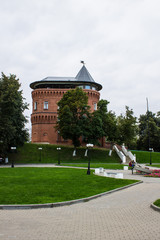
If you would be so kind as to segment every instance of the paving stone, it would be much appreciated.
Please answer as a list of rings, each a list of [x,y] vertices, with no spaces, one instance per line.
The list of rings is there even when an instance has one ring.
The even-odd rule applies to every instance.
[[[130,170],[126,171],[119,171],[124,173],[124,178],[133,178],[142,180],[145,182],[132,187],[83,203],[79,203],[74,205],[55,208],[41,209],[15,210],[0,210],[0,240],[10,240],[14,239],[19,240],[106,240],[154,240],[160,240],[160,213],[150,208],[150,203],[160,197],[160,179],[156,178],[145,178],[142,176],[132,175]]]

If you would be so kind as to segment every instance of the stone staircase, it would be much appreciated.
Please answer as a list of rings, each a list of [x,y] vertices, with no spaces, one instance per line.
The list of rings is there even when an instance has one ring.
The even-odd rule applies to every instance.
[[[130,163],[128,162],[132,161],[136,162],[136,156],[132,154],[132,152],[127,150],[124,144],[122,146],[122,151],[123,153],[126,157],[126,163]]]
[[[127,155],[126,157],[126,162],[128,165],[131,160]]]
[[[121,149],[120,149],[115,145],[114,144],[113,148],[116,152],[117,154],[120,158],[123,164],[124,162],[125,164],[130,162],[131,161],[137,162],[136,161],[136,156],[132,154],[132,152],[127,150],[125,146],[124,147],[124,143],[121,147]]]

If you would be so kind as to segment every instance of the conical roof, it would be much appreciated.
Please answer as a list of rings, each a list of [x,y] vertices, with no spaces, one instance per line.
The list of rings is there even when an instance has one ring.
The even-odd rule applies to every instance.
[[[78,81],[85,82],[95,82],[91,75],[90,74],[84,64],[78,73],[76,77],[77,82]]]
[[[76,76],[77,77],[47,77],[39,81],[32,82],[29,86],[33,89],[42,88],[68,88],[68,89],[77,87],[78,86],[86,86],[86,85],[91,87],[90,89],[94,88],[98,91],[102,89],[102,85],[95,82],[94,80],[88,71],[85,66],[83,62],[82,61],[83,65],[82,67]]]

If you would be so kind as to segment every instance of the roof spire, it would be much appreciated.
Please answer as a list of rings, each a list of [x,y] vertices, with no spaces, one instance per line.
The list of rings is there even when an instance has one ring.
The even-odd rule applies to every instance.
[[[85,65],[85,62],[81,60],[80,62],[84,65]]]
[[[94,82],[94,80],[86,68],[84,64],[85,64],[84,61],[82,61],[80,62],[84,65],[82,67],[76,76],[77,81],[88,82]]]

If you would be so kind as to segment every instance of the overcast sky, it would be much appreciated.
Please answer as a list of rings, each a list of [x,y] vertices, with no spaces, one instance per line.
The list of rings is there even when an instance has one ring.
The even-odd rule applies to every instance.
[[[14,74],[19,78],[22,85],[23,93],[26,100],[30,105],[30,110],[25,114],[30,115],[32,110],[31,101],[31,91],[29,84],[34,81],[43,79],[48,76],[66,76],[75,77],[82,66],[79,61],[84,60],[88,70],[96,82],[102,84],[101,98],[108,100],[111,104],[107,107],[118,115],[125,112],[126,105],[132,108],[137,117],[146,112],[146,97],[148,97],[150,110],[155,113],[160,111],[160,4],[160,0],[51,0],[0,0],[0,71],[7,75]]]

